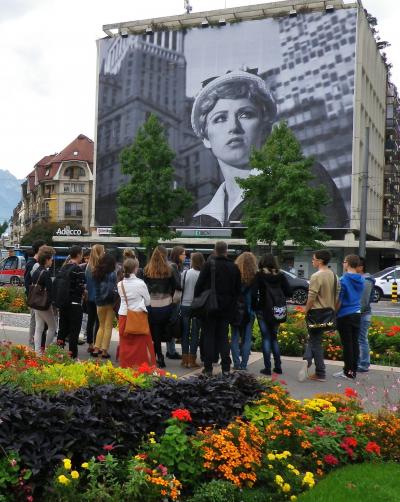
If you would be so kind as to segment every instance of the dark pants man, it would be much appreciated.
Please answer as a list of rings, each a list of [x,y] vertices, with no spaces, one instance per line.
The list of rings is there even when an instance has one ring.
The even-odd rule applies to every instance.
[[[357,373],[359,354],[359,335],[361,315],[360,313],[356,313],[344,316],[337,319],[337,327],[343,348],[343,352],[344,366],[343,371],[346,376],[350,378],[355,378]]]
[[[212,373],[212,366],[215,359],[215,355],[219,353],[221,357],[221,365],[223,374],[230,371],[231,360],[230,355],[230,348],[228,336],[229,328],[229,322],[230,321],[216,317],[210,316],[203,321],[203,337],[204,369],[206,373]]]
[[[69,349],[72,358],[76,358],[78,354],[78,340],[81,327],[83,314],[82,305],[77,303],[72,303],[65,308],[60,309],[59,326],[58,340],[65,343],[67,336],[69,340]]]

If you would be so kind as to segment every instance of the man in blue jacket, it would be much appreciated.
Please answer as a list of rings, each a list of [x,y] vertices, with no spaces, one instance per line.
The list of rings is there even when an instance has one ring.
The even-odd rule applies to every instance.
[[[360,354],[358,364],[358,372],[368,372],[370,364],[370,350],[368,338],[368,333],[372,315],[371,310],[371,303],[373,298],[375,279],[370,274],[366,272],[366,266],[364,257],[360,257],[360,264],[357,268],[357,272],[364,277],[365,281],[361,302],[361,314],[359,338],[359,344]]]
[[[349,255],[345,257],[343,264],[344,274],[340,280],[341,286],[337,308],[337,328],[342,342],[344,365],[343,371],[334,374],[333,376],[348,379],[355,379],[357,373],[359,354],[359,337],[361,313],[361,298],[363,293],[365,280],[357,271],[360,261],[358,255]]]

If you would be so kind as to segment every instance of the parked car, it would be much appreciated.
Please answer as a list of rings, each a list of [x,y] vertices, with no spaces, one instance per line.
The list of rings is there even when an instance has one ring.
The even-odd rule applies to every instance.
[[[0,262],[0,284],[10,284],[16,286],[22,285],[24,280],[24,273],[26,262],[24,256],[20,256],[12,255],[14,256],[9,256]]]
[[[396,280],[400,292],[400,266],[394,267],[390,267],[371,275],[375,278],[374,295],[374,301],[377,302],[383,297],[390,297],[392,292],[392,283]]]
[[[301,305],[305,305],[307,301],[308,295],[309,281],[305,279],[297,277],[296,275],[286,270],[281,270],[286,276],[292,291],[292,299],[295,304]]]

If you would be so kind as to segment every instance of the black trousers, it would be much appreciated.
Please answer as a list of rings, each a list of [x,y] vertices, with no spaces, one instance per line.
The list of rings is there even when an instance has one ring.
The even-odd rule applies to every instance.
[[[59,327],[58,339],[65,342],[66,338],[69,337],[69,349],[72,358],[76,358],[78,354],[78,342],[79,334],[81,329],[83,313],[82,306],[79,304],[71,304],[66,307],[61,309],[60,308]]]
[[[149,325],[153,342],[155,353],[158,360],[160,360],[163,358],[162,349],[161,345],[162,341],[166,341],[168,337],[168,321],[170,320],[173,308],[174,308],[172,304],[164,307],[148,307],[148,315]]]
[[[97,314],[97,307],[95,302],[87,301],[86,304],[88,318],[87,320],[86,335],[88,344],[93,344],[96,338],[97,333],[99,325],[99,322]]]
[[[202,340],[204,359],[204,367],[207,372],[212,372],[212,365],[215,358],[216,354],[220,354],[221,358],[221,366],[223,372],[229,372],[231,363],[230,352],[230,347],[228,335],[229,331],[229,321],[225,319],[221,319],[216,317],[208,317],[203,321],[202,328]]]
[[[359,355],[359,343],[358,339],[359,335],[361,314],[357,313],[337,318],[337,326],[343,347],[344,373],[347,377],[355,378],[357,371]]]

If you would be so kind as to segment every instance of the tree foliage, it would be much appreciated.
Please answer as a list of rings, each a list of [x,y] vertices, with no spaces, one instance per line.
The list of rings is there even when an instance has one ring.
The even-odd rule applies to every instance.
[[[260,150],[253,150],[250,160],[251,167],[258,169],[259,173],[243,180],[237,179],[238,183],[244,190],[244,214],[243,223],[247,227],[246,238],[249,244],[254,246],[259,241],[265,242],[271,247],[275,245],[279,253],[283,249],[285,240],[291,240],[300,248],[316,246],[317,241],[323,241],[329,238],[317,228],[323,223],[324,218],[321,212],[322,207],[328,203],[328,198],[325,187],[321,186],[314,188],[308,184],[314,179],[311,171],[314,161],[311,157],[305,158],[302,152],[300,143],[284,121],[274,128],[269,138]]]
[[[151,114],[145,124],[140,128],[132,145],[126,148],[120,154],[121,172],[131,177],[128,183],[121,187],[118,196],[117,223],[114,228],[117,235],[139,235],[142,244],[148,251],[158,244],[159,239],[169,239],[177,236],[170,226],[192,204],[192,197],[185,189],[174,187],[174,169],[171,165],[175,155],[166,140],[163,126],[155,115]]]
[[[7,230],[8,226],[8,222],[6,221],[5,221],[1,224],[0,225],[0,235],[3,235],[6,230]]]
[[[81,229],[82,235],[86,233],[86,229],[76,222],[70,221],[64,220],[66,221],[54,222],[48,222],[38,223],[34,224],[30,230],[22,237],[20,244],[23,245],[30,245],[37,240],[44,240],[48,246],[53,244],[53,236],[55,235],[58,228],[63,228],[67,226],[74,230]]]

